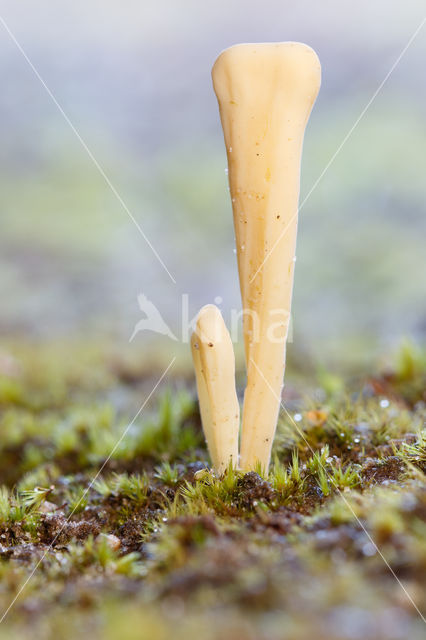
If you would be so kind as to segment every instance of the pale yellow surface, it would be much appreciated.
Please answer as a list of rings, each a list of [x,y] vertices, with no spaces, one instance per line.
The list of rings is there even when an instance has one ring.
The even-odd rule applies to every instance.
[[[240,464],[243,469],[253,469],[258,462],[267,469],[278,416],[285,365],[285,346],[289,323],[293,282],[302,144],[305,128],[320,86],[321,70],[317,55],[310,47],[299,43],[237,44],[222,52],[215,63],[212,73],[214,87],[218,100],[227,154],[242,300],[244,311],[244,336],[247,367],[247,386],[244,400]]]
[[[197,319],[196,328],[191,338],[191,346],[196,376],[198,394],[203,428],[214,469],[218,474],[222,474],[228,467],[231,462],[235,468],[238,464],[239,410],[239,405],[235,385],[235,360],[232,342],[219,309],[213,305],[207,305],[200,310]]]

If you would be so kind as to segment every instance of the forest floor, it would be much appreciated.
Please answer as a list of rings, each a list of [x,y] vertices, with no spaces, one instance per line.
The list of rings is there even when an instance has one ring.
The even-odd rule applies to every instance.
[[[344,379],[324,375],[312,395],[290,385],[289,397],[279,423],[269,474],[229,472],[220,480],[209,471],[194,389],[184,376],[176,379],[134,419],[135,414],[155,383],[143,372],[97,355],[35,346],[23,348],[5,344],[0,349],[0,637],[11,639],[25,637],[67,640],[78,636],[110,640],[188,638],[232,640],[319,639],[419,640],[426,635],[426,353],[407,345],[402,348],[391,370]]]

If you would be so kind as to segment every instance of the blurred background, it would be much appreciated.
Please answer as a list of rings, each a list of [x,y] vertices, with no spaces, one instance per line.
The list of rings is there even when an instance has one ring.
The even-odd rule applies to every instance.
[[[127,342],[142,315],[136,299],[141,291],[157,306],[174,332],[180,334],[181,295],[189,294],[189,315],[219,295],[226,320],[230,309],[240,305],[231,211],[225,170],[226,160],[216,101],[211,84],[210,69],[220,50],[238,42],[295,40],[308,43],[317,51],[323,66],[323,84],[305,135],[301,201],[310,191],[424,18],[424,0],[393,3],[383,0],[349,3],[338,0],[266,0],[262,2],[173,0],[110,2],[2,0],[0,14],[0,183],[0,334],[41,340],[74,336],[114,341],[118,349],[146,349],[152,340],[170,354],[181,348],[175,342],[144,331],[129,346]],[[300,215],[291,354],[306,354],[320,362],[354,357],[366,360],[392,347],[405,335],[424,342],[426,331],[426,112],[426,25],[419,32],[307,200]],[[130,218],[135,218],[173,277],[174,283]]]

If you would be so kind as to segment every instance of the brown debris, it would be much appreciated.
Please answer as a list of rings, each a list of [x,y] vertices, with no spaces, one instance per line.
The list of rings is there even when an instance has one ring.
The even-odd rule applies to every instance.
[[[377,458],[371,459],[365,464],[363,465],[362,472],[362,477],[364,482],[380,484],[397,481],[406,469],[404,462],[399,458],[395,456],[391,456],[382,460]]]
[[[47,544],[54,546],[58,546],[65,545],[73,539],[80,541],[86,540],[91,535],[97,536],[100,532],[100,525],[92,520],[76,522],[67,520],[63,515],[46,514],[41,517],[38,533],[41,542]]]
[[[252,471],[247,473],[237,480],[235,494],[235,502],[240,508],[251,509],[255,508],[259,502],[268,503],[272,502],[275,497],[275,492],[272,487],[267,481],[262,479],[256,472]]]
[[[302,524],[303,520],[303,516],[298,512],[283,506],[276,512],[264,512],[263,510],[259,510],[256,512],[256,516],[249,521],[249,527],[256,531],[263,531],[266,529],[271,531],[280,535],[285,535],[295,526]]]

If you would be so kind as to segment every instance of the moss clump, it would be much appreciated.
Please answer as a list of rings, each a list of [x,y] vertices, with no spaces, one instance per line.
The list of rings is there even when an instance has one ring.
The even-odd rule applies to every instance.
[[[16,363],[0,374],[0,578],[0,608],[3,613],[14,602],[0,626],[0,637],[73,638],[84,631],[95,638],[238,638],[281,638],[284,630],[287,638],[424,638],[425,585],[426,565],[426,413],[419,381],[426,380],[426,358],[405,346],[394,371],[323,389],[320,402],[304,402],[295,388],[292,408],[281,416],[270,473],[229,471],[219,480],[209,470],[193,391],[176,381],[147,414],[133,421],[146,379],[127,378],[97,357],[76,375],[52,365],[39,380],[30,366],[48,356],[33,351],[11,354],[8,361]],[[126,436],[113,448],[130,423]]]

